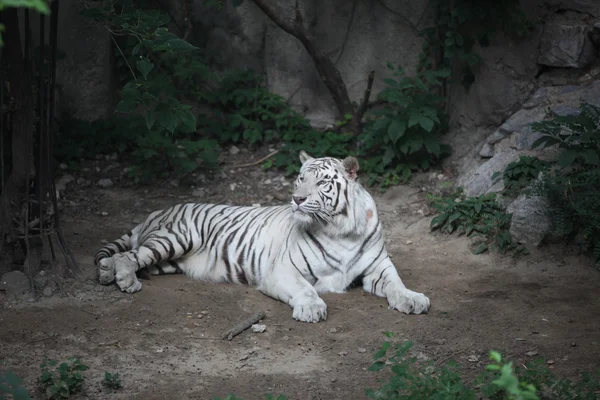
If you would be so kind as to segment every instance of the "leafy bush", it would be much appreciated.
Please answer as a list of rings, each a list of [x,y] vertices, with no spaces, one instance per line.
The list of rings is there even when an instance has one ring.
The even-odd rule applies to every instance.
[[[473,254],[479,254],[492,249],[496,249],[502,254],[512,250],[522,253],[527,253],[526,249],[513,242],[509,230],[512,215],[504,213],[502,208],[496,201],[496,197],[494,193],[463,199],[459,196],[449,196],[433,202],[432,206],[438,211],[438,215],[431,220],[431,230],[439,229],[441,232],[451,234],[455,232],[460,235],[464,234],[478,238],[473,244]]]
[[[540,173],[547,170],[552,163],[541,160],[536,157],[526,156],[521,156],[519,160],[509,163],[503,172],[495,172],[491,177],[493,182],[495,183],[502,177],[504,184],[504,193],[511,195],[516,195],[529,185],[533,181],[538,178]]]
[[[364,133],[359,139],[363,156],[367,160],[365,169],[373,173],[384,174],[389,168],[405,181],[409,179],[414,169],[427,169],[449,153],[449,146],[440,143],[440,136],[447,128],[447,118],[441,106],[445,100],[431,89],[441,85],[440,77],[448,76],[448,71],[425,71],[414,77],[405,77],[402,68],[398,67],[393,73],[398,79],[385,78],[386,88],[379,93],[379,99],[385,102],[382,109],[369,113],[376,118],[365,126]],[[394,66],[388,63],[388,68],[394,70]]]
[[[82,364],[80,360],[76,358],[69,358],[66,362],[62,362],[56,369],[57,361],[45,358],[41,366],[42,374],[39,380],[39,384],[44,391],[47,399],[67,399],[81,390],[84,380],[82,372],[87,370],[88,366]]]
[[[525,248],[513,242],[509,232],[511,215],[505,213],[501,206],[496,202],[496,193],[492,193],[474,197],[464,199],[459,196],[449,196],[436,201],[432,204],[439,214],[431,220],[431,230],[438,229],[442,232],[451,234],[455,232],[460,235],[464,234],[468,236],[479,237],[473,244],[473,254],[480,254],[490,249],[496,249],[502,254],[512,250],[523,253],[528,252]]]
[[[535,192],[546,197],[550,201],[553,229],[556,234],[570,239],[576,238],[583,250],[592,252],[596,265],[600,267],[600,108],[586,103],[581,105],[579,114],[567,116],[554,116],[551,120],[539,122],[532,125],[533,129],[543,134],[532,146],[544,148],[557,145],[559,149],[558,161],[549,172],[545,173],[541,183],[535,188]]]

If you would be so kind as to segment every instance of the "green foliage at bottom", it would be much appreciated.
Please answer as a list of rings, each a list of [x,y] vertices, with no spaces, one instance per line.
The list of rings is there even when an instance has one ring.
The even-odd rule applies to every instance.
[[[469,400],[481,399],[504,400],[538,400],[544,398],[551,398],[557,400],[596,400],[600,387],[600,368],[595,374],[583,373],[578,383],[564,378],[558,378],[547,366],[544,360],[539,359],[515,368],[513,362],[504,360],[499,352],[492,350],[489,353],[490,362],[471,384],[467,383],[460,373],[460,367],[453,359],[438,366],[433,360],[426,363],[418,363],[416,357],[411,355],[412,342],[408,341],[393,344],[389,341],[385,341],[373,357],[374,361],[367,370],[381,374],[385,372],[387,377],[381,380],[379,388],[364,390],[368,398],[379,400],[446,400],[450,399]],[[266,395],[266,400],[287,400],[285,396]],[[223,398],[214,400],[243,400],[231,394]],[[386,336],[393,337],[390,332],[386,332]]]
[[[31,398],[23,385],[24,381],[13,372],[9,370],[4,372],[0,372],[0,400],[6,400],[10,399],[19,400],[30,400]]]
[[[70,358],[59,365],[57,361],[46,358],[41,365],[42,374],[39,380],[39,384],[44,391],[47,399],[51,399],[55,400],[62,399],[68,399],[74,394],[80,391],[83,385],[84,379],[82,372],[88,369],[87,365],[82,364],[78,358]]]

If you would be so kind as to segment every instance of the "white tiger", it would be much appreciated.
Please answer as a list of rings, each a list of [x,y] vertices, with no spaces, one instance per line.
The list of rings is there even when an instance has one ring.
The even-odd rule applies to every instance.
[[[406,313],[425,314],[431,305],[428,296],[406,289],[386,250],[383,231],[373,198],[357,180],[358,162],[353,156],[342,160],[330,157],[313,158],[300,151],[302,165],[295,183],[291,206],[252,207],[188,203],[153,212],[130,232],[99,250],[94,258],[100,283],[107,285],[115,281],[121,290],[130,293],[139,291],[142,286],[135,273],[145,267],[153,275],[181,272],[194,279],[216,282],[230,282],[254,285],[265,294],[288,304],[293,308],[293,319],[307,322],[318,322],[327,318],[327,306],[318,293],[331,292],[341,293],[358,280],[369,293],[387,298],[390,308]]]

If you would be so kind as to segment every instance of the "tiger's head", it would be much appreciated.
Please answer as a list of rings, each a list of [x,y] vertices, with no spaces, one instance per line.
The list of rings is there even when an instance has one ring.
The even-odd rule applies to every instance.
[[[302,150],[299,155],[302,165],[294,185],[294,190],[291,202],[294,218],[299,223],[308,225],[315,224],[326,226],[332,223],[335,217],[348,215],[349,199],[354,193],[349,193],[349,188],[356,183],[359,166],[356,158],[350,156],[342,160],[330,157],[316,158],[312,157]]]

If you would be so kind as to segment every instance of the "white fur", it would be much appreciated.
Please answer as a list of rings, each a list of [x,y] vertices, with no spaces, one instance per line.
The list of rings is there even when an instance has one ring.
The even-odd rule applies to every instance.
[[[387,253],[383,232],[373,198],[344,166],[341,160],[330,158],[315,159],[302,152],[300,158],[303,163],[295,185],[294,196],[302,202],[292,200],[291,205],[259,208],[219,205],[185,204],[152,213],[145,222],[134,228],[131,235],[119,238],[120,247],[129,246],[129,250],[112,255],[116,246],[111,243],[99,251],[96,257],[100,282],[107,285],[115,279],[121,290],[132,293],[142,288],[134,272],[147,266],[151,272],[158,273],[158,265],[166,274],[176,270],[164,249],[172,247],[173,255],[170,259],[190,278],[216,282],[251,283],[265,294],[288,304],[293,308],[293,318],[307,322],[316,322],[327,319],[327,306],[318,293],[331,292],[343,293],[358,276],[363,276],[362,283],[364,290],[387,299],[390,307],[405,313],[421,314],[428,311],[430,303],[426,295],[407,290]],[[191,249],[185,249],[191,240]]]

